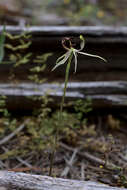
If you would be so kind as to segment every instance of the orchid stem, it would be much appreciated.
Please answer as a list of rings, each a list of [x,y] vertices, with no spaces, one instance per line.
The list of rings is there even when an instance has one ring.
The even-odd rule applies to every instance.
[[[68,61],[66,68],[65,78],[64,85],[64,90],[60,106],[59,119],[58,117],[59,123],[61,123],[62,115],[64,104],[66,93],[69,76],[69,73],[72,60],[73,54],[74,53],[71,53],[69,58]],[[52,176],[53,163],[54,161],[55,153],[57,148],[58,142],[59,133],[60,129],[59,126],[57,126],[55,136],[54,142],[53,151],[51,155],[50,165],[49,176]]]

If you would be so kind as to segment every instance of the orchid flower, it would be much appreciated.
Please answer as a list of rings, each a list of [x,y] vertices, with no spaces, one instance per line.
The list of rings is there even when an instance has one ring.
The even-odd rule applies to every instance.
[[[82,51],[84,48],[85,44],[85,40],[83,36],[81,34],[80,36],[80,41],[81,39],[80,45],[80,49],[77,49],[73,48],[71,41],[69,38],[67,38],[64,40],[63,41],[63,46],[67,51],[67,52],[56,60],[56,64],[52,70],[52,71],[54,70],[61,65],[62,65],[67,62],[67,61],[72,54],[74,58],[75,69],[74,70],[76,74],[77,68],[77,58],[78,54],[79,54],[92,57],[98,58],[106,62],[107,61],[103,58],[97,55],[90,54],[85,52],[82,52]],[[65,40],[69,40],[70,46],[69,48],[64,45]]]
[[[76,73],[77,68],[77,58],[78,54],[80,54],[84,55],[98,58],[104,61],[106,61],[105,59],[97,55],[94,55],[83,52],[82,51],[85,45],[85,41],[82,35],[80,35],[80,49],[75,49],[73,46],[70,38],[65,38],[62,42],[63,47],[67,50],[67,52],[56,60],[56,64],[52,70],[54,70],[61,65],[62,65],[67,62],[67,64],[65,74],[65,78],[63,94],[60,106],[59,123],[61,123],[63,109],[64,105],[64,101],[66,94],[67,86],[68,82],[69,74],[70,69],[72,60],[74,57],[75,69],[74,69]],[[56,149],[58,141],[59,131],[60,130],[59,127],[57,127],[55,137],[54,147],[53,150],[50,162],[50,169],[49,173],[50,177],[52,175],[52,171],[54,156]],[[64,44],[67,42],[69,42],[69,48]]]

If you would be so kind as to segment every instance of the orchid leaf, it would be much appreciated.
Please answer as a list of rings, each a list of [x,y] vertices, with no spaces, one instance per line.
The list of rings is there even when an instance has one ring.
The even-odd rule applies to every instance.
[[[2,31],[2,33],[0,37],[0,63],[1,63],[4,57],[4,50],[5,36],[5,25]]]
[[[78,51],[80,52],[77,53],[84,55],[92,57],[98,58],[106,62],[108,61],[100,56],[91,54],[90,54],[83,52]]]

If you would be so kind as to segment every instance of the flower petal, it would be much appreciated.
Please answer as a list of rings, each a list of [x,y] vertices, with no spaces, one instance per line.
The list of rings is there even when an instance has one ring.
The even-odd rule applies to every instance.
[[[80,36],[80,40],[81,40],[80,44],[80,48],[79,51],[83,50],[85,45],[85,40],[83,36],[81,34]]]
[[[64,54],[56,60],[56,65],[59,61],[60,63],[60,59],[61,61],[66,55],[66,53]]]

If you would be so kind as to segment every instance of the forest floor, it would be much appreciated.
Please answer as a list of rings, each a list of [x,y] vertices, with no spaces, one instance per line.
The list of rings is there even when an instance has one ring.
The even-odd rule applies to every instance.
[[[112,186],[127,187],[127,136],[126,119],[121,119],[116,116],[109,115],[97,116],[92,116],[88,117],[87,124],[80,123],[80,125],[74,128],[71,124],[75,122],[73,117],[71,122],[72,113],[68,113],[67,117],[65,112],[65,118],[63,118],[65,127],[60,131],[59,138],[59,142],[55,153],[55,157],[53,165],[53,176],[58,177],[73,179],[98,181]],[[54,139],[54,130],[52,125],[57,125],[56,114],[54,116],[41,120],[39,118],[31,116],[22,117],[15,119],[0,118],[0,132],[1,136],[0,145],[0,168],[11,171],[24,172],[45,175],[49,175],[50,161],[51,156],[53,147]]]

